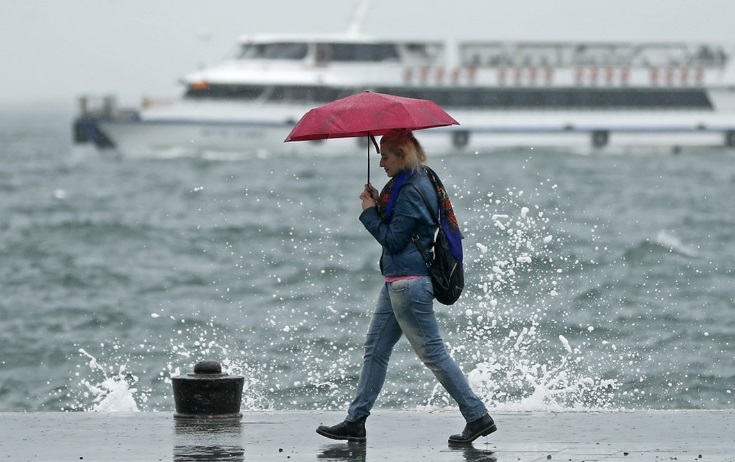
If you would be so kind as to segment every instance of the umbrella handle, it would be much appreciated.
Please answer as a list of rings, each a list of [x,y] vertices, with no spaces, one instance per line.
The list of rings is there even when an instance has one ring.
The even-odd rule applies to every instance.
[[[380,149],[378,144],[374,136],[370,134],[369,137],[375,147],[378,154],[380,154]]]
[[[370,142],[368,142],[368,156],[367,163],[368,161],[367,178],[367,184],[370,184]],[[374,136],[373,135],[368,133],[368,137],[369,139],[375,147],[376,150],[379,155],[380,153],[380,149],[378,144]]]

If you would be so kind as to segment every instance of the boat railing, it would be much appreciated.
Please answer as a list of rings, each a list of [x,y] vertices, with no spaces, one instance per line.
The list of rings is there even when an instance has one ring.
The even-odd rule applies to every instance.
[[[113,95],[83,95],[78,98],[79,119],[107,120],[138,119],[138,112],[134,109],[120,108],[117,103],[117,98]]]
[[[684,66],[638,67],[582,65],[563,67],[525,65],[511,66],[499,65],[494,67],[481,67],[469,66],[453,68],[446,68],[439,66],[405,66],[402,71],[402,84],[411,87],[461,86],[518,87],[604,87],[681,88],[698,88],[715,85],[722,81],[723,75],[720,69]]]
[[[460,45],[459,54],[461,63],[466,66],[485,67],[549,66],[557,68],[583,66],[611,67],[654,67],[677,66],[712,68],[724,68],[730,59],[729,54],[722,46],[714,45],[680,44],[638,44],[616,43],[583,44],[567,43],[527,43],[497,42],[493,43],[467,42]]]

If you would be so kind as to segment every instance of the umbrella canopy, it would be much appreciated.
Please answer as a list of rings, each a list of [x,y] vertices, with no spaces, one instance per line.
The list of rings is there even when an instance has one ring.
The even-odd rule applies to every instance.
[[[304,115],[294,127],[285,142],[336,138],[383,135],[392,129],[403,128],[413,130],[460,124],[435,103],[429,100],[410,98],[374,92],[367,91],[343,98],[311,110]]]
[[[366,91],[361,93],[352,95],[313,109],[307,112],[294,127],[284,142],[367,136],[380,152],[374,137],[382,135],[393,129],[405,129],[414,130],[460,124],[450,116],[437,104],[429,100],[404,97],[381,93]],[[368,164],[367,179],[370,184],[370,162],[369,158],[370,144],[368,142]]]

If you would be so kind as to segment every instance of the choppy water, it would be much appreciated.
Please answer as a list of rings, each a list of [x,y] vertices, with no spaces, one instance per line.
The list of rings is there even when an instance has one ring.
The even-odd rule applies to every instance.
[[[356,220],[366,165],[359,151],[339,158],[270,158],[230,161],[183,158],[163,160],[119,160],[71,149],[68,113],[1,111],[0,128],[0,411],[47,410],[173,410],[170,375],[190,371],[199,359],[219,359],[229,372],[245,375],[244,409],[344,409],[357,381],[363,337],[381,281],[377,270],[378,246]],[[510,152],[429,158],[451,191],[459,218],[464,222],[468,288],[462,300],[453,307],[437,306],[439,320],[453,354],[488,405],[503,409],[732,408],[735,385],[735,153],[719,151],[665,155],[586,156],[525,150]],[[450,402],[403,340],[394,354],[386,387],[377,406],[394,408],[445,407]],[[374,168],[375,185],[385,182]]]

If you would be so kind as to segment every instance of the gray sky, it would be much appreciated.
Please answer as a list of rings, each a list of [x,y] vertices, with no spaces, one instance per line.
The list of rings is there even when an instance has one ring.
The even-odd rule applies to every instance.
[[[68,103],[71,109],[78,94],[115,93],[124,105],[137,105],[142,97],[176,97],[180,92],[178,77],[202,65],[217,62],[231,51],[238,36],[249,33],[308,32],[345,32],[356,0],[0,0],[0,104],[46,102]],[[664,40],[735,43],[735,0],[372,0],[363,24],[364,33],[392,37],[435,37],[532,40]]]

